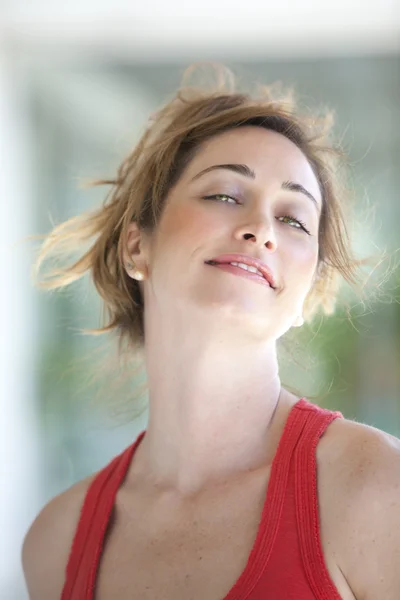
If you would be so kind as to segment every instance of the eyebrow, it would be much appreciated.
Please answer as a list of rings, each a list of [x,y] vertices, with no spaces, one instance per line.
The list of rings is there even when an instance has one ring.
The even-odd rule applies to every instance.
[[[220,169],[229,170],[251,179],[256,179],[256,174],[251,168],[244,164],[227,164],[213,165],[201,171],[192,178],[192,182],[205,174],[211,171]],[[285,190],[301,193],[310,199],[318,209],[318,203],[314,196],[302,185],[288,180],[282,183],[281,188]]]
[[[286,181],[282,184],[281,188],[287,190],[301,193],[306,196],[315,204],[317,208],[319,207],[318,203],[314,196],[305,188],[301,185],[301,184],[290,181]]]

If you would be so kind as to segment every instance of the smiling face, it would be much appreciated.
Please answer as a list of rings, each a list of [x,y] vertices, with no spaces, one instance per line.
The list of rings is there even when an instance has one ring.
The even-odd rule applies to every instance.
[[[265,339],[276,339],[285,333],[301,314],[305,298],[312,284],[318,261],[318,231],[322,200],[318,182],[310,165],[303,153],[283,135],[258,127],[246,126],[219,134],[202,145],[167,196],[161,217],[156,229],[142,245],[140,253],[134,257],[139,267],[147,273],[144,288],[146,319],[153,310],[164,310],[167,317],[169,310],[189,310],[195,306],[206,313],[211,320],[215,314],[220,318],[232,318]],[[220,255],[237,253],[261,260],[274,276],[275,288],[206,263]]]

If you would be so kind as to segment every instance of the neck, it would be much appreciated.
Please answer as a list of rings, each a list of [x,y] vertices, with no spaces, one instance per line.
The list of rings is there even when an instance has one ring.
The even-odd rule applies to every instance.
[[[152,482],[163,488],[173,488],[188,493],[195,492],[211,482],[225,481],[229,478],[270,465],[273,459],[288,410],[298,399],[281,388],[278,370],[275,344],[256,343],[250,340],[233,341],[221,331],[216,335],[210,335],[210,330],[197,325],[196,331],[188,326],[176,334],[176,328],[160,327],[146,332],[146,364],[149,392],[149,420],[146,435],[140,447],[140,452],[146,472]]]

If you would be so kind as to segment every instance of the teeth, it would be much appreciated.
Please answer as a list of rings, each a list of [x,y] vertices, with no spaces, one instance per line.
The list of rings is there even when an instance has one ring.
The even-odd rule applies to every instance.
[[[256,268],[243,263],[235,262],[231,262],[230,264],[234,266],[236,266],[248,271],[255,273],[262,277],[263,277],[263,274]]]

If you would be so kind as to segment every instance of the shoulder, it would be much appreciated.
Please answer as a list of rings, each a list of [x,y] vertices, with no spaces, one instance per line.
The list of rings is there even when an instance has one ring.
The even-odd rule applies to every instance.
[[[396,485],[397,476],[400,475],[400,439],[377,428],[350,420],[338,418],[330,424],[317,449],[317,459],[321,466],[336,470],[342,484],[346,484],[346,490],[349,494],[354,492],[356,495],[366,490],[387,494],[391,488],[387,486],[391,482]]]
[[[59,600],[64,583],[65,569],[67,564],[72,543],[86,494],[96,474],[95,474],[77,483],[48,502],[40,512],[31,525],[25,537],[22,549],[22,564],[25,578],[31,600]]]
[[[357,597],[368,599],[379,597],[391,600],[400,597],[400,573],[398,566],[400,555],[400,439],[371,426],[344,419],[336,419],[328,428],[317,451],[317,462],[321,479],[321,507],[323,512],[330,515],[328,520],[332,529],[336,532],[335,549],[340,565]]]

